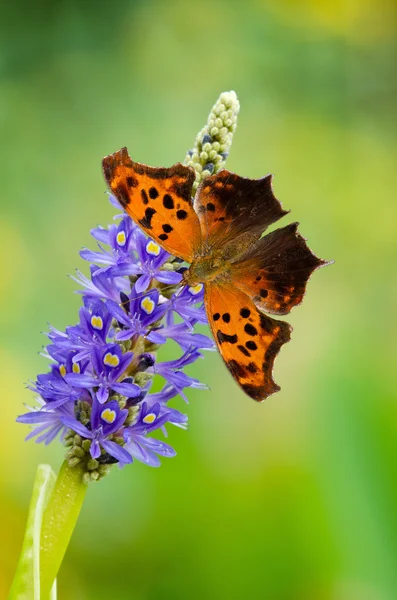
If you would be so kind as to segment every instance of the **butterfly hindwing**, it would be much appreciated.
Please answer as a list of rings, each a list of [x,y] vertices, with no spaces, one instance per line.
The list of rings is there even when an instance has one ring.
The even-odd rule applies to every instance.
[[[198,189],[194,202],[195,209],[199,217],[203,240],[208,243],[209,247],[219,248],[231,243],[236,244],[236,239],[245,236],[248,245],[253,241],[257,240],[265,229],[287,213],[273,194],[271,183],[272,176],[269,175],[261,179],[252,179],[244,178],[226,170],[222,170],[216,174],[205,179]]]
[[[289,313],[291,309],[302,301],[305,291],[307,282],[312,272],[317,268],[328,263],[314,255],[308,247],[305,240],[297,231],[298,223],[293,223],[285,227],[278,229],[262,238],[248,250],[237,258],[231,271],[234,284],[240,289],[251,297],[256,305],[267,312],[280,315]]]
[[[104,158],[103,165],[105,177],[111,190],[125,210],[141,228],[167,251],[190,262],[196,250],[201,244],[201,233],[198,218],[193,208],[191,197],[192,188],[195,176],[193,170],[179,163],[169,168],[154,168],[132,161],[125,147],[117,152]]]
[[[273,319],[260,312],[249,297],[241,291],[230,285],[222,286],[210,283],[205,285],[205,303],[209,322],[219,350],[229,370],[246,394],[257,401],[261,401],[281,388],[272,379],[272,372],[274,361],[282,345],[290,340],[291,327],[287,323]]]

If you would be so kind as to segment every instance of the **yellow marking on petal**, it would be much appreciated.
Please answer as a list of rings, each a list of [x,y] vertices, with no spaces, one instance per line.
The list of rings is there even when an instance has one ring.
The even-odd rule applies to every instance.
[[[153,413],[149,413],[142,419],[144,423],[150,424],[153,423],[156,419],[156,415]]]
[[[66,368],[64,364],[60,364],[62,365],[59,365],[59,371],[62,377],[64,377],[65,376],[67,372]]]
[[[153,241],[152,240],[147,243],[146,248],[147,253],[151,255],[158,256],[160,253],[160,246]]]
[[[73,363],[72,368],[73,373],[80,373],[80,365],[77,363]]]
[[[197,295],[198,294],[202,291],[203,287],[203,284],[201,283],[198,284],[194,286],[191,286],[188,288],[190,293],[193,295]]]
[[[126,236],[124,231],[121,231],[117,234],[116,239],[119,246],[124,246],[126,242]]]
[[[103,363],[108,366],[112,367],[116,367],[119,365],[120,361],[117,355],[107,352],[103,359]]]
[[[91,324],[94,329],[101,330],[103,329],[103,321],[101,317],[99,316],[93,315],[91,318]]]
[[[117,416],[115,411],[108,408],[107,408],[103,410],[101,414],[101,418],[105,421],[110,424],[114,422]]]
[[[146,297],[142,299],[141,303],[141,307],[147,315],[148,314],[152,314],[155,308],[155,303],[150,297]]]

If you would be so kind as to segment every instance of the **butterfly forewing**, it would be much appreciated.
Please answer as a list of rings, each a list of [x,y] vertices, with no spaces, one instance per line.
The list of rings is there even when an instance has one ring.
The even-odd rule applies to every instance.
[[[104,174],[111,190],[125,210],[146,233],[170,253],[191,262],[194,253],[201,246],[201,233],[198,218],[192,206],[191,193],[195,176],[193,170],[179,163],[169,168],[154,168],[132,161],[125,147],[117,152],[104,158],[103,163]]]
[[[219,350],[230,372],[244,391],[252,398],[257,401],[261,401],[281,388],[272,379],[272,372],[274,361],[282,345],[290,340],[291,327],[287,323],[270,318],[259,311],[252,301],[246,294],[232,286],[220,286],[213,284],[207,284],[205,291],[205,301],[208,319]]]
[[[208,243],[209,247],[219,248],[236,241],[245,234],[249,236],[249,242],[258,240],[265,229],[287,213],[273,194],[271,183],[271,175],[258,180],[245,178],[223,169],[218,173],[205,179],[198,189],[194,202],[194,207],[199,217],[203,240]]]

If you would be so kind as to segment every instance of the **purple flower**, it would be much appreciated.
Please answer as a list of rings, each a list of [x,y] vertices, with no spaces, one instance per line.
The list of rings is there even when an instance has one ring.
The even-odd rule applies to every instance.
[[[169,307],[169,316],[174,312],[180,316],[186,324],[190,324],[191,320],[201,323],[207,323],[207,320],[203,304],[204,296],[203,284],[201,283],[195,286],[183,286],[171,299]],[[174,320],[170,319],[167,324],[172,324]],[[201,303],[199,307],[196,306],[199,301]]]
[[[179,283],[182,279],[182,274],[172,270],[172,271],[161,269],[165,262],[170,258],[170,254],[165,251],[155,242],[146,236],[138,227],[135,231],[136,249],[138,257],[138,263],[123,267],[112,267],[109,272],[112,276],[123,275],[132,275],[139,276],[135,284],[135,291],[138,293],[144,292],[155,278],[158,282],[174,285]]]
[[[134,259],[132,252],[135,248],[135,242],[133,233],[136,227],[132,220],[128,216],[124,216],[118,225],[114,224],[110,226],[107,230],[100,228],[96,228],[91,231],[92,236],[98,241],[100,252],[94,252],[84,248],[79,255],[84,259],[96,264],[107,265],[101,272],[106,273],[112,267],[117,267],[122,269],[134,264]],[[100,243],[110,246],[109,250],[104,249]]]
[[[177,454],[172,447],[165,443],[153,438],[147,437],[147,434],[163,426],[168,420],[168,413],[162,413],[160,403],[149,406],[147,402],[143,402],[137,422],[132,426],[125,428],[124,434],[124,438],[126,442],[126,447],[131,455],[138,460],[150,466],[159,466],[160,462],[157,455],[172,457]]]
[[[185,351],[189,350],[189,348],[193,347],[212,350],[215,348],[213,340],[203,334],[195,333],[192,324],[187,324],[184,322],[157,329],[152,332],[150,339],[157,344],[164,344],[168,339],[172,339],[179,344],[181,348]]]
[[[101,447],[111,456],[122,465],[132,462],[131,456],[122,446],[106,438],[120,430],[128,415],[128,410],[121,409],[117,401],[111,400],[104,407],[94,400],[91,413],[90,429],[86,427],[75,418],[66,416],[61,418],[62,424],[75,431],[84,438],[92,440],[90,450],[91,457],[96,459],[100,457],[101,453]]]
[[[66,360],[61,359],[57,365],[52,365],[50,373],[44,374],[38,376],[35,384],[29,386],[31,390],[38,394],[42,399],[46,401],[46,406],[53,408],[59,407],[69,402],[76,402],[79,400],[86,400],[89,396],[87,391],[83,389],[78,389],[68,382],[66,378],[68,373],[73,374],[78,374],[84,377],[84,373],[89,363],[73,362],[73,356],[70,352]]]
[[[122,301],[121,305],[110,300],[106,304],[109,311],[122,328],[116,335],[116,339],[121,341],[135,338],[135,336],[147,336],[148,340],[155,341],[149,332],[149,326],[161,319],[167,309],[166,304],[159,304],[159,291],[156,289],[152,289],[139,296],[135,285],[129,297],[123,294],[121,296]]]
[[[104,303],[86,298],[84,302],[88,305],[83,307],[79,310],[80,322],[77,326],[66,328],[66,334],[53,330],[47,335],[53,343],[48,348],[49,355],[57,359],[61,351],[72,351],[75,353],[74,362],[89,357],[95,346],[100,347],[105,344],[111,328],[112,318]]]
[[[184,367],[196,361],[201,355],[198,350],[192,347],[180,358],[176,360],[157,363],[151,368],[153,372],[162,376],[176,392],[180,394],[185,401],[188,402],[187,398],[183,390],[187,387],[191,387],[201,389],[208,389],[206,385],[201,383],[196,379],[189,376],[182,371]]]
[[[86,298],[95,299],[112,299],[117,301],[121,292],[129,292],[130,286],[127,280],[121,277],[110,278],[106,272],[95,265],[91,265],[90,268],[91,276],[91,280],[86,277],[79,271],[76,272],[76,275],[71,278],[84,288],[77,293],[83,294]]]
[[[73,404],[70,403],[57,408],[57,411],[49,410],[30,409],[32,411],[20,416],[16,418],[17,422],[33,425],[34,429],[27,435],[26,440],[36,437],[36,443],[44,442],[47,446],[53,439],[59,435],[63,439],[67,430],[67,428],[61,420],[63,416],[73,416]],[[41,407],[45,404],[43,400],[39,401]]]
[[[183,429],[187,428],[188,419],[186,415],[175,409],[170,407],[167,403],[173,398],[178,395],[178,391],[173,387],[168,384],[159,392],[146,395],[145,400],[147,405],[150,407],[156,404],[160,404],[160,414],[167,412],[168,419],[168,423]],[[163,425],[161,428],[165,436],[167,436],[167,430]]]
[[[96,398],[100,404],[105,403],[112,391],[130,397],[134,397],[138,396],[141,390],[138,385],[131,383],[127,377],[122,382],[118,382],[132,360],[133,354],[130,352],[123,354],[119,345],[115,344],[106,344],[102,348],[94,347],[91,358],[93,367],[93,373],[89,374],[71,373],[65,376],[66,381],[75,387],[96,390]]]

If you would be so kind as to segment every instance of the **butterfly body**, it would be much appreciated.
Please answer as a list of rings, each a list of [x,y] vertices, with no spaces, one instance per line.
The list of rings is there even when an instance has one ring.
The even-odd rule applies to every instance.
[[[230,280],[230,266],[222,255],[209,254],[207,255],[199,256],[194,259],[189,269],[184,274],[184,280],[189,285],[193,286],[201,283],[218,282]]]
[[[272,377],[273,364],[280,347],[290,339],[291,328],[288,323],[271,318],[264,313],[285,314],[302,301],[308,278],[315,269],[327,263],[313,254],[297,231],[297,223],[292,223],[261,238],[263,231],[287,213],[273,194],[270,175],[258,180],[247,179],[225,170],[208,177],[202,182],[193,201],[190,195],[195,175],[191,168],[178,164],[170,168],[155,168],[131,161],[127,149],[123,149],[103,159],[104,174],[111,190],[125,210],[146,233],[167,251],[191,264],[183,275],[183,285],[195,286],[202,283],[205,288],[204,301],[209,323],[219,350],[229,370],[244,391],[255,400],[260,401],[279,389]]]

